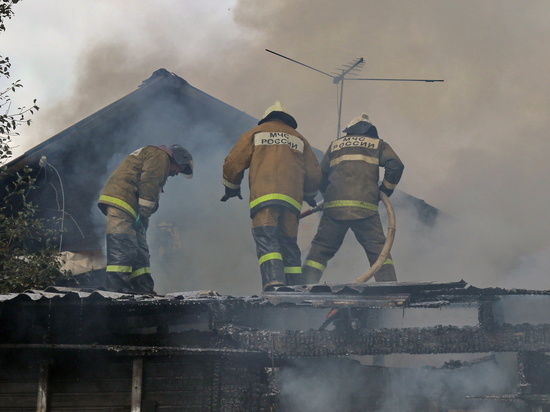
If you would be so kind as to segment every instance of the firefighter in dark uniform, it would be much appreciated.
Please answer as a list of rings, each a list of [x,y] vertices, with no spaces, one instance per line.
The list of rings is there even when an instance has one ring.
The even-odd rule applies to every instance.
[[[303,266],[304,283],[309,284],[318,283],[330,259],[334,256],[341,246],[348,229],[351,229],[364,250],[371,265],[376,262],[386,240],[378,211],[378,204],[380,199],[379,190],[390,197],[402,177],[404,165],[389,144],[379,138],[377,130],[365,113],[352,120],[344,131],[345,135],[331,143],[321,162],[322,176],[320,190],[324,197],[323,212],[318,229]],[[376,281],[397,281],[393,259],[389,256],[375,275]],[[383,182],[379,185],[379,167],[385,168]]]
[[[107,259],[107,290],[124,293],[154,294],[154,283],[151,273],[149,260],[150,256],[146,238],[149,218],[158,208],[159,198],[168,176],[175,176],[181,173],[189,179],[193,174],[193,160],[191,154],[180,145],[162,146],[145,146],[127,156],[108,179],[99,198],[98,205],[101,211],[107,216],[106,233]]]
[[[252,234],[255,241],[264,291],[272,290],[277,286],[297,283],[297,279],[301,279],[301,253],[297,243],[298,224],[303,200],[312,206],[316,205],[315,199],[321,177],[320,166],[307,140],[297,130],[297,121],[281,106],[280,102],[275,102],[273,106],[269,107],[257,126],[243,134],[225,159],[223,167],[223,180],[225,191],[222,201],[238,196],[242,200],[240,186],[245,170],[249,168],[250,208],[250,215],[252,219]]]

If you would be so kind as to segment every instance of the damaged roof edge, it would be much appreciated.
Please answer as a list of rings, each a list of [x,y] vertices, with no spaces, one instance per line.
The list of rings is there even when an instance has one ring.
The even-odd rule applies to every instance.
[[[447,303],[453,296],[458,301],[465,301],[469,298],[478,301],[483,301],[490,297],[527,295],[536,296],[550,296],[550,290],[507,289],[497,288],[478,288],[461,280],[454,282],[383,282],[383,284],[371,283],[334,284],[330,285],[326,284],[286,287],[289,292],[267,292],[261,295],[254,295],[242,297],[221,294],[213,290],[200,290],[169,293],[165,295],[138,295],[83,288],[75,288],[56,286],[51,286],[41,290],[28,290],[24,292],[0,295],[0,303],[16,300],[23,301],[54,300],[63,300],[75,297],[81,300],[97,300],[144,303],[149,302],[159,303],[164,302],[170,303],[203,302],[233,303],[240,302],[255,304],[295,304],[296,300],[292,295],[303,300],[302,304],[307,305],[316,300],[327,299],[327,306],[335,305],[330,299],[337,300],[349,297],[366,300],[379,297],[400,297],[404,294],[410,295],[411,300],[408,304],[416,302],[433,302],[428,299],[437,296],[445,296]]]

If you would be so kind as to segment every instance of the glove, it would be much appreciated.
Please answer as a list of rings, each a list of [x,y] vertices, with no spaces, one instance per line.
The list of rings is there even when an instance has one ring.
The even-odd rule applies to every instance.
[[[143,218],[138,214],[133,224],[132,223],[132,228],[137,232],[139,232],[146,235],[146,231],[148,226],[148,218],[143,217]]]
[[[225,194],[220,200],[223,202],[227,201],[228,199],[233,197],[237,197],[242,200],[241,191],[240,187],[237,189],[232,189],[225,186]]]
[[[149,218],[147,217],[143,217],[142,215],[141,220],[141,225],[143,233],[145,234],[148,228],[149,224]]]
[[[312,197],[304,197],[304,201],[310,206],[313,208],[317,206],[317,204],[314,198]]]
[[[132,225],[132,229],[137,231],[141,226],[141,218],[139,214],[138,214],[133,224]]]
[[[386,188],[382,183],[379,187],[379,190],[385,194],[389,197],[392,195],[393,191],[393,190]]]

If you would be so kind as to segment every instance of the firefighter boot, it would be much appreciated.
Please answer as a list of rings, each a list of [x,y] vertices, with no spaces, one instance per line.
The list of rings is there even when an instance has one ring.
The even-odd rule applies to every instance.
[[[274,226],[261,226],[252,228],[252,234],[256,244],[256,250],[258,258],[262,280],[262,287],[264,291],[272,290],[277,286],[284,286],[286,281],[283,259],[280,249],[280,245],[278,235],[278,228]]]
[[[133,234],[121,233],[108,233],[106,236],[107,251],[106,284],[108,291],[123,293],[133,293],[133,289],[129,279],[133,269],[133,264],[136,258],[137,242]]]
[[[306,285],[305,278],[303,274],[304,273],[286,273],[286,284],[290,286],[297,285]]]
[[[283,262],[279,259],[272,259],[262,263],[260,267],[261,274],[262,278],[262,285],[263,291],[273,291],[277,286],[286,286],[286,276],[284,272]]]
[[[286,285],[305,285],[302,273],[301,262],[301,252],[297,243],[297,237],[292,237],[281,235],[280,240],[281,251],[283,256],[284,269],[286,276]]]
[[[304,284],[304,285],[309,284],[319,284],[321,278],[323,274],[324,273],[320,270],[307,265],[305,265],[302,269],[302,276]]]
[[[120,293],[134,293],[132,286],[129,280],[130,273],[126,272],[108,271],[106,273],[106,290],[108,291]]]
[[[396,272],[393,264],[388,262],[389,263],[384,263],[378,271],[374,276],[376,282],[393,282],[397,281]]]
[[[134,293],[152,295],[158,294],[154,291],[154,282],[150,273],[146,273],[132,278],[131,277],[130,282],[133,288]]]

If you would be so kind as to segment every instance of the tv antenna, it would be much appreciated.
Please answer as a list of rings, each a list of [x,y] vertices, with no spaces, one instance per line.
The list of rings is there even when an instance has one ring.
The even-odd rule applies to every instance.
[[[352,76],[357,76],[357,72],[364,66],[364,60],[362,57],[354,59],[353,61],[349,62],[338,69],[339,73],[327,73],[325,72],[273,51],[268,49],[264,49],[268,52],[313,70],[329,77],[333,78],[333,83],[337,85],[337,92],[338,120],[337,137],[339,137],[341,126],[341,117],[343,97],[344,80],[358,80],[381,81],[398,81],[421,82],[427,82],[431,83],[436,82],[442,82],[445,80],[431,79],[397,79],[389,78],[385,79],[381,78],[368,78],[346,77],[347,75]]]

